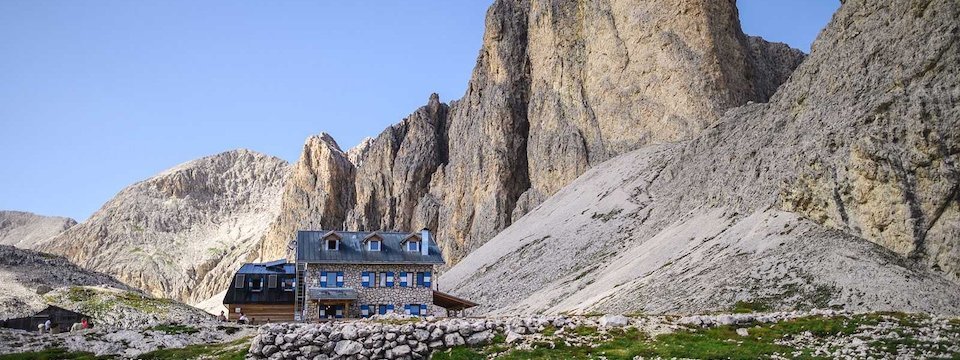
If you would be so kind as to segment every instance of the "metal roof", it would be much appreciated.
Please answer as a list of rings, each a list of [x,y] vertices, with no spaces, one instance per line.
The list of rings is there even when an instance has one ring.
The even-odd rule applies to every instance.
[[[357,290],[350,288],[307,288],[307,298],[310,300],[355,300],[358,298],[358,294]]]
[[[404,238],[408,237],[412,233],[378,231],[377,234],[383,239],[381,251],[367,251],[362,240],[374,232],[321,231],[298,231],[297,238],[297,262],[321,263],[330,264],[368,264],[372,263],[385,264],[441,264],[445,263],[438,246],[431,236],[427,255],[423,255],[419,252],[406,251],[402,244]],[[340,239],[339,250],[325,250],[324,236],[334,232]]]
[[[277,260],[265,263],[249,263],[243,264],[241,268],[236,272],[239,274],[295,274],[295,264],[286,262],[285,260]]]

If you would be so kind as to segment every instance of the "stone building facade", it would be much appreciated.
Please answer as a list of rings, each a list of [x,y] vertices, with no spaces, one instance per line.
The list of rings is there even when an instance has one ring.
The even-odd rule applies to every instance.
[[[392,310],[402,314],[407,313],[406,307],[410,305],[426,306],[425,313],[429,315],[441,310],[434,306],[432,288],[416,282],[418,273],[430,273],[432,281],[433,265],[403,264],[392,265],[378,264],[306,264],[305,274],[306,288],[320,288],[322,273],[343,274],[342,286],[328,282],[326,289],[345,288],[356,290],[358,297],[348,306],[344,307],[342,317],[351,318],[359,318]],[[320,320],[320,302],[316,301],[307,301],[304,321]],[[393,279],[389,282],[377,283],[377,276],[373,273],[392,274]],[[414,274],[409,276],[413,283],[408,280],[405,285],[401,287],[400,274]],[[337,318],[336,313],[325,315]],[[415,314],[419,314],[424,309],[420,308]],[[364,281],[365,273],[369,280]],[[390,276],[384,276],[388,281]],[[367,311],[363,313],[364,305]]]
[[[394,232],[298,231],[296,253],[297,281],[294,310],[295,319],[303,321],[315,321],[323,319],[368,317],[377,314],[395,313],[414,315],[427,315],[444,314],[434,299],[441,295],[445,301],[449,296],[432,289],[435,266],[445,264],[437,243],[431,239],[429,231],[424,230],[417,233]]]

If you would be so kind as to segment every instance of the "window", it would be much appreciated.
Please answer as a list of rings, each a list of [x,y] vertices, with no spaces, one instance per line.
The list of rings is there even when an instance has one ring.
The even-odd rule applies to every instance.
[[[333,272],[321,271],[320,273],[319,286],[325,288],[343,287],[344,281],[344,272]]]
[[[268,276],[268,288],[272,289],[277,287],[278,285],[278,275],[272,274]]]
[[[430,288],[432,281],[432,272],[400,272],[400,287],[425,287]]]
[[[377,305],[377,313],[381,315],[384,315],[390,312],[394,311],[394,305],[390,304],[379,304],[381,305]]]
[[[251,291],[255,291],[258,292],[263,290],[263,279],[259,277],[255,277],[250,279],[250,285]]]
[[[407,251],[415,252],[419,252],[420,250],[420,242],[418,241],[409,241],[407,244]]]
[[[244,274],[237,274],[235,278],[235,288],[243,288],[244,286],[245,278]]]
[[[361,285],[366,288],[387,287],[394,287],[394,272],[361,272]]]
[[[405,314],[409,315],[422,316],[427,315],[427,304],[407,304],[404,308]]]
[[[339,241],[335,239],[328,239],[327,241],[326,239],[326,244],[325,249],[328,250],[338,250]]]
[[[381,251],[381,247],[382,245],[381,241],[377,240],[372,240],[368,242],[368,250],[371,251]]]
[[[291,278],[287,278],[282,280],[282,289],[285,291],[294,291],[295,285],[295,279]]]

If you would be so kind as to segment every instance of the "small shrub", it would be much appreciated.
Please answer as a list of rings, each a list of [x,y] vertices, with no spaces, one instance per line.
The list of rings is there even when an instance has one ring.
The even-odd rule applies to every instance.
[[[199,332],[197,328],[185,325],[177,324],[173,324],[171,325],[159,325],[148,328],[147,330],[159,331],[164,333],[173,335],[180,334],[193,334]]]

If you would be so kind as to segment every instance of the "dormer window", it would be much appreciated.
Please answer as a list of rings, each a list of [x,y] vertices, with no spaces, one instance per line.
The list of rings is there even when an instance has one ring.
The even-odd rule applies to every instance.
[[[334,251],[339,250],[339,243],[342,237],[334,231],[330,231],[322,236],[321,238],[323,241],[323,249],[327,251]]]
[[[408,241],[407,244],[407,251],[415,252],[419,252],[420,250],[420,241]]]
[[[383,243],[383,237],[377,232],[372,232],[363,238],[362,242],[366,245],[366,249],[369,251],[381,251]]]

